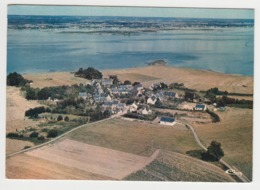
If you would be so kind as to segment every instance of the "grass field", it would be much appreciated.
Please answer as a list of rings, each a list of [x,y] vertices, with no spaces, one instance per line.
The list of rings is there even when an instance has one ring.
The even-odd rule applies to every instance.
[[[31,87],[37,88],[41,88],[51,86],[71,85],[74,84],[81,84],[79,83],[85,84],[87,80],[79,77],[74,77],[74,74],[72,74],[68,72],[51,72],[47,73],[43,73],[29,74],[23,75],[25,79],[32,80],[33,82],[31,85]]]
[[[234,181],[230,176],[226,174],[219,168],[213,165],[187,156],[182,154],[176,153],[169,151],[161,151],[158,157],[152,162],[143,169],[126,177],[125,180],[136,181],[140,181],[144,180],[149,181],[188,181],[217,182],[230,182]]]
[[[135,122],[119,119],[114,119],[106,122],[92,125],[75,131],[69,134],[69,138],[86,143],[94,145],[113,149],[121,151],[135,154],[145,156],[149,156],[157,149],[162,149],[185,153],[190,150],[199,149],[193,137],[191,132],[184,127],[182,128],[178,127],[178,128],[163,127],[162,125],[145,123]]]
[[[224,151],[225,155],[223,159],[228,162],[231,166],[235,166],[240,170],[250,179],[252,179],[252,146],[253,124],[253,110],[247,109],[230,108],[224,112],[217,112],[221,119],[221,122],[217,123],[205,124],[201,125],[197,124],[194,124],[194,128],[200,138],[204,144],[208,146],[212,140],[216,140],[221,143]]]

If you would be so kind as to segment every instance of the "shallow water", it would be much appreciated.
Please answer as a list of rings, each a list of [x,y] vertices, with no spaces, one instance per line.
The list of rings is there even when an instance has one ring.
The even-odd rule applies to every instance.
[[[142,32],[130,35],[102,33],[63,33],[59,30],[26,30],[8,29],[7,73],[15,71],[21,73],[55,71],[75,71],[81,67],[85,68],[92,66],[98,69],[118,69],[145,66],[147,62],[154,60],[161,59],[166,60],[170,66],[185,67],[217,71],[217,72],[247,75],[253,75],[254,39],[254,28],[241,28],[237,27],[209,30],[188,29],[175,30],[152,32]]]

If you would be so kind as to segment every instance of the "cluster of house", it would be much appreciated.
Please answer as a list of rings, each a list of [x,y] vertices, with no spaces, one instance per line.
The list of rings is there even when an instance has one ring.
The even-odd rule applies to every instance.
[[[162,102],[170,98],[179,98],[178,94],[174,92],[170,91],[167,91],[161,90],[155,93],[151,92],[153,93],[147,93],[147,98],[148,96],[147,103],[147,104],[154,105],[155,105],[155,104],[158,100]]]
[[[113,114],[120,112],[126,111],[127,107],[125,103],[121,103],[116,97],[123,95],[131,95],[131,97],[137,97],[144,96],[146,97],[146,101],[142,103],[136,102],[132,103],[129,107],[129,112],[136,113],[144,115],[148,115],[154,112],[150,109],[150,105],[155,105],[157,101],[163,102],[171,98],[180,98],[177,93],[171,91],[163,90],[159,90],[155,92],[153,90],[149,89],[144,90],[143,86],[141,84],[137,84],[133,86],[132,85],[118,84],[119,85],[113,84],[113,79],[104,78],[99,80],[91,80],[91,84],[94,88],[94,94],[83,92],[79,92],[79,97],[83,98],[84,100],[88,100],[93,103],[97,103],[101,104],[102,111],[109,110]],[[164,125],[169,125],[171,126],[175,124],[175,119],[171,117],[160,117],[160,123]],[[197,103],[193,109],[199,111],[205,111],[207,108],[205,104]],[[151,86],[156,88],[156,85]]]
[[[152,110],[151,110],[149,105],[145,104],[140,104],[135,102],[132,104],[131,105],[129,109],[130,112],[135,113],[141,114],[144,115],[148,115],[152,113]]]

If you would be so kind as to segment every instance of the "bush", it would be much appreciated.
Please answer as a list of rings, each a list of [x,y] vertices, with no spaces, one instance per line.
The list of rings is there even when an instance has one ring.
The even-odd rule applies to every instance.
[[[64,119],[64,121],[68,122],[69,121],[69,117],[67,115]]]
[[[24,146],[24,150],[25,149],[31,148],[31,146]]]
[[[45,137],[44,136],[40,136],[36,139],[41,140],[45,140]]]
[[[57,119],[57,121],[62,121],[63,119],[63,118],[60,114]]]
[[[220,118],[216,113],[211,111],[207,109],[206,111],[209,115],[210,114],[211,117],[213,122],[216,123],[216,122],[220,122]]]
[[[9,133],[8,133],[6,137],[9,138],[22,138],[23,136],[24,135],[20,135],[16,133],[11,132]]]
[[[7,85],[10,86],[14,86],[18,87],[20,86],[24,86],[28,83],[31,82],[31,81],[24,79],[22,75],[18,74],[17,72],[13,72],[13,73],[8,74],[7,79]]]
[[[50,129],[52,130],[48,131],[47,137],[49,138],[53,138],[58,136],[58,131],[55,129]]]
[[[83,70],[81,67],[74,75],[76,75],[74,76],[85,78],[89,80],[96,79],[101,79],[103,76],[101,72],[97,70],[92,67],[88,67],[88,68]]]
[[[46,112],[50,112],[50,109],[48,108],[46,108],[42,106],[41,107],[31,108],[25,112],[25,116],[28,116],[33,118],[37,118],[38,117],[34,117],[37,116],[39,114]]]
[[[201,155],[203,160],[212,161],[218,161],[224,156],[224,152],[222,148],[221,149],[221,145],[220,143],[216,141],[212,141],[210,145],[207,149],[207,151],[202,153],[202,155]]]
[[[28,136],[31,138],[37,138],[38,137],[38,133],[37,132],[33,132]]]
[[[131,85],[131,81],[127,80],[125,80],[124,83],[124,85]]]
[[[26,93],[25,98],[28,100],[36,100],[37,98],[37,93],[38,89],[33,89],[35,88],[27,87],[29,88],[25,88]]]

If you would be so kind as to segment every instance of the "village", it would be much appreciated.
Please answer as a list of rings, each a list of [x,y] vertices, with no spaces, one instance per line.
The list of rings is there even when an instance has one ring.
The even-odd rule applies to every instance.
[[[132,84],[128,80],[122,83],[118,80],[117,76],[114,75],[107,78],[98,79],[94,79],[86,83],[94,88],[94,94],[82,91],[78,93],[78,98],[82,98],[92,106],[100,106],[103,113],[108,111],[110,115],[114,115],[118,114],[122,115],[125,119],[136,120],[151,121],[163,125],[172,126],[176,124],[175,120],[181,116],[191,117],[196,122],[196,118],[200,121],[211,122],[210,116],[207,117],[207,114],[196,114],[195,112],[205,113],[208,108],[215,111],[225,111],[226,107],[219,106],[215,103],[209,106],[210,103],[208,99],[204,98],[203,102],[196,93],[186,93],[182,90],[180,95],[172,89],[168,88],[168,85],[162,82],[157,84],[153,84],[146,89],[139,81]]]
[[[223,130],[229,130],[226,124],[228,118],[223,115],[234,115],[238,113],[251,112],[253,101],[244,98],[252,95],[243,93],[222,91],[216,87],[211,87],[207,90],[196,90],[185,83],[160,79],[144,81],[139,78],[123,77],[112,72],[103,74],[92,67],[85,70],[79,68],[79,72],[68,72],[69,85],[64,82],[57,84],[53,83],[57,73],[47,76],[40,80],[25,78],[17,73],[11,73],[8,77],[8,89],[17,93],[17,97],[26,104],[33,104],[29,107],[25,108],[21,112],[21,119],[19,123],[11,120],[9,124],[10,128],[6,133],[7,141],[12,143],[7,150],[9,156],[33,150],[54,142],[64,142],[64,152],[75,141],[84,143],[72,149],[82,148],[86,144],[95,145],[95,151],[105,146],[112,155],[116,150],[142,156],[153,159],[160,150],[174,151],[189,156],[189,159],[197,159],[207,161],[205,141],[200,141],[201,131],[207,131],[204,136],[208,136],[208,131],[212,131],[221,135],[217,138],[210,138],[208,144],[214,139],[220,139]],[[113,176],[117,179],[128,179],[127,175],[135,171],[131,171],[119,177]],[[40,87],[36,86],[39,81],[48,84]],[[16,102],[12,99],[9,104],[11,109]],[[139,175],[133,173],[132,179]],[[232,167],[233,171],[240,171]],[[104,167],[110,167],[109,163]],[[93,156],[100,153],[96,152]],[[147,175],[143,174],[141,178]]]

